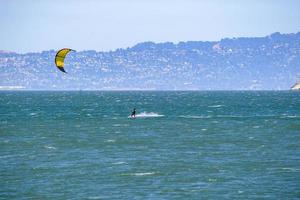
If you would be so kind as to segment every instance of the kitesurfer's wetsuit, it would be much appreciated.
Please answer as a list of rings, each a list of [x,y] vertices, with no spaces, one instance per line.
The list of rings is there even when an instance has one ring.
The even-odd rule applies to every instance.
[[[135,117],[136,113],[136,109],[134,107],[133,113],[132,111],[131,117]]]

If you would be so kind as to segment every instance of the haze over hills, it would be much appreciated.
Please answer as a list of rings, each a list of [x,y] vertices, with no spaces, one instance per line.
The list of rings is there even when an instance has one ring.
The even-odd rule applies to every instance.
[[[133,90],[137,89],[146,90],[262,90],[287,90],[298,80],[300,73],[300,32],[293,34],[285,34],[275,33],[265,37],[247,38],[235,38],[212,42],[192,41],[175,44],[170,42],[162,43],[144,42],[129,48],[106,52],[87,51],[73,52],[68,55],[65,61],[65,68],[68,74],[64,74],[55,67],[54,60],[56,52],[53,50],[36,53],[19,54],[10,52],[0,51],[0,89],[15,89],[22,88],[30,90]]]

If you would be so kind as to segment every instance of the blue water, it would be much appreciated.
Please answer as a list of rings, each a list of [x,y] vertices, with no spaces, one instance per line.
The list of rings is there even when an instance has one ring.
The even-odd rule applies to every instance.
[[[259,92],[0,92],[0,199],[172,199],[300,199],[300,92],[264,92]],[[137,109],[138,117],[134,119],[128,118],[133,107]]]

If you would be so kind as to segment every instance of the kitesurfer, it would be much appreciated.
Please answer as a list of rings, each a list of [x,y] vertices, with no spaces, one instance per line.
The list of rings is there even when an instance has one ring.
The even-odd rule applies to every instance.
[[[131,114],[131,117],[134,118],[136,117],[136,108],[134,108]]]

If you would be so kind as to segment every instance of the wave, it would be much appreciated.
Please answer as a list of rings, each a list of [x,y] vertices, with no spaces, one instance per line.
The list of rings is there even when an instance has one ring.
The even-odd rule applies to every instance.
[[[51,149],[57,149],[55,147],[46,145],[45,144],[44,148]]]
[[[287,171],[296,172],[300,171],[300,169],[298,168],[292,168],[284,167],[286,168],[281,168],[281,170]]]
[[[219,118],[279,118],[283,119],[288,118],[299,118],[300,116],[294,115],[289,115],[291,116],[287,115],[286,116],[278,115],[217,115],[214,117]]]
[[[157,117],[163,117],[165,116],[154,112],[148,112],[150,113],[144,112],[141,113],[137,114],[136,113],[135,118],[142,118]],[[131,116],[128,116],[128,118],[131,118]]]
[[[141,176],[152,175],[156,174],[153,172],[147,172],[143,173],[134,173],[131,175],[137,176]]]
[[[92,197],[87,197],[88,199],[93,200],[104,199],[100,196],[90,196]]]
[[[300,118],[300,116],[298,115],[259,115],[214,115],[216,116],[208,115],[179,115],[178,117],[182,118],[193,119],[200,119],[219,118],[275,118]],[[141,112],[143,113],[139,113],[134,117],[138,118],[142,118],[159,117],[164,117],[165,115],[160,114],[153,112]],[[131,116],[128,116],[128,118],[131,118]],[[221,104],[220,107],[222,106]]]
[[[178,116],[181,118],[194,119],[205,119],[213,117],[211,116],[204,116],[190,115],[182,115]]]
[[[123,174],[121,175],[128,176],[146,176],[153,175],[156,173],[154,172],[138,172],[136,173],[129,173]]]
[[[300,116],[296,115],[285,115],[280,117],[284,119],[285,118],[300,118]]]
[[[114,124],[111,126],[118,127],[128,127],[130,125],[128,124]]]
[[[112,163],[113,165],[117,165],[128,164],[126,162],[121,161]]]
[[[283,118],[281,119],[288,118],[300,118],[300,116],[294,115],[296,116],[289,116],[271,115],[205,115],[180,115],[177,117],[181,118],[194,119],[201,119],[218,118]],[[253,127],[256,128],[260,128],[258,127]]]
[[[207,107],[211,108],[215,108],[224,107],[224,105],[214,105],[210,106]]]
[[[114,143],[116,141],[112,139],[108,139],[110,140],[106,140],[105,142],[110,143]]]
[[[38,114],[39,113],[33,112],[28,115],[30,116],[34,116]]]

